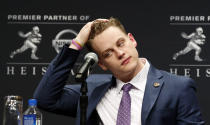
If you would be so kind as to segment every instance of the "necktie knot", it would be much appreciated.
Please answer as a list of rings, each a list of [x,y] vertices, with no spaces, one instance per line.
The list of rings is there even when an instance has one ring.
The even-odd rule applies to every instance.
[[[131,90],[132,86],[132,84],[128,83],[124,85],[123,84],[122,90],[125,92],[129,92]]]

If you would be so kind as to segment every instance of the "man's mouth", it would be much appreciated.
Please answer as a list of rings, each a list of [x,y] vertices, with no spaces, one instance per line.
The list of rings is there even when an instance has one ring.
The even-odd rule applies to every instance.
[[[121,65],[125,65],[129,63],[130,61],[131,56],[130,56],[124,60],[123,61],[121,64]]]

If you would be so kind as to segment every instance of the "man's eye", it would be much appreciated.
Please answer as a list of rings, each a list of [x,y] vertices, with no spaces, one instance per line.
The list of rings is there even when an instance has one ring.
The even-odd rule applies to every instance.
[[[112,51],[107,51],[104,55],[103,54],[104,58],[110,57],[112,55]]]
[[[119,48],[120,47],[124,46],[124,41],[122,41],[118,43]]]
[[[121,45],[119,46],[124,46],[124,42],[123,42],[119,44]]]

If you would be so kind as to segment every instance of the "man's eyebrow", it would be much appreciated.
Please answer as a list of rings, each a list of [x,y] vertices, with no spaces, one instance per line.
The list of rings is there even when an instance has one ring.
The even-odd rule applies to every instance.
[[[116,43],[120,41],[126,39],[122,37],[120,37],[117,41]]]
[[[102,52],[102,56],[103,55],[107,52],[111,50],[111,48],[109,48],[105,50]]]

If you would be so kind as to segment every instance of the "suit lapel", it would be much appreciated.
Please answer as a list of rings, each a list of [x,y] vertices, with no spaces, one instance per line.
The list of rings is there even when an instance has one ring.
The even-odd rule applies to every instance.
[[[150,65],[150,69],[148,73],[146,86],[143,100],[142,109],[142,114],[141,112],[142,120],[142,125],[145,125],[146,123],[146,119],[148,118],[150,111],[151,113],[152,108],[154,105],[158,97],[160,92],[163,85],[162,74],[158,71],[160,70],[155,69],[152,65]]]
[[[87,118],[88,120],[91,114],[96,108],[97,105],[101,99],[111,86],[112,85],[116,83],[116,79],[113,77],[111,81],[103,84],[99,86],[96,87],[93,91],[89,99],[87,111]]]

